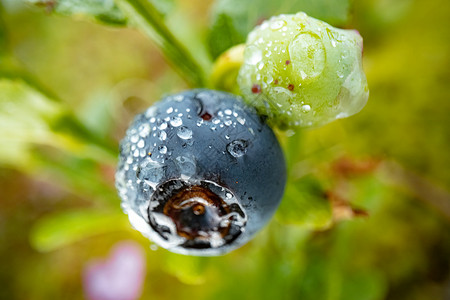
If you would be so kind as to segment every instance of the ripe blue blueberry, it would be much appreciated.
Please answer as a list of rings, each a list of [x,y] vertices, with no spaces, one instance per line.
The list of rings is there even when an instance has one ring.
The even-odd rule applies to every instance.
[[[241,246],[269,221],[278,206],[283,194],[286,178],[285,162],[279,143],[271,130],[252,108],[247,107],[239,97],[223,92],[202,89],[188,91],[166,97],[135,118],[120,146],[120,158],[116,176],[116,185],[122,200],[122,206],[134,227],[157,244],[173,252],[190,255],[221,255]]]

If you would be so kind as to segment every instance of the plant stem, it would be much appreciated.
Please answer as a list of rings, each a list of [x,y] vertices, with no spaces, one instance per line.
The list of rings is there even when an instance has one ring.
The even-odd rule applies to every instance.
[[[152,38],[159,47],[169,62],[191,87],[201,87],[205,86],[205,72],[200,65],[194,58],[184,45],[175,37],[165,24],[160,12],[155,8],[151,1],[145,0],[116,0],[117,4],[131,20],[135,23],[136,27]]]

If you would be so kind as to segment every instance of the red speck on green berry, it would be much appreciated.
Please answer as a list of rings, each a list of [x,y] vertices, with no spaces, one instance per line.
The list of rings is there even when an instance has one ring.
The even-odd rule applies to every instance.
[[[251,89],[252,93],[257,94],[259,94],[261,91],[261,86],[258,84],[254,84]]]

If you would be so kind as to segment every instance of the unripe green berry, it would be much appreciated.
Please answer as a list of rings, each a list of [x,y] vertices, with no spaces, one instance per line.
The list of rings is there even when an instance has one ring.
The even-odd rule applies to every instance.
[[[244,63],[239,71],[238,81],[241,91],[246,101],[257,108],[261,114],[267,115],[276,124],[283,128],[320,126],[337,119],[347,117],[360,111],[367,102],[369,92],[365,75],[362,66],[362,38],[356,30],[344,30],[335,28],[326,23],[308,16],[304,13],[298,13],[294,15],[282,15],[271,18],[255,28],[248,37],[244,54]]]

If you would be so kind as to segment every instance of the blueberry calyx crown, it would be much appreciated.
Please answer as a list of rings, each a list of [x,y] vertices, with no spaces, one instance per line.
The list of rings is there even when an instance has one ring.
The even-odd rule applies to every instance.
[[[149,216],[150,224],[165,242],[180,245],[186,248],[213,248],[222,246],[233,242],[244,230],[246,222],[246,217],[242,208],[238,203],[231,191],[212,182],[202,181],[194,184],[181,180],[169,180],[158,187],[150,202],[156,204],[149,207]]]

